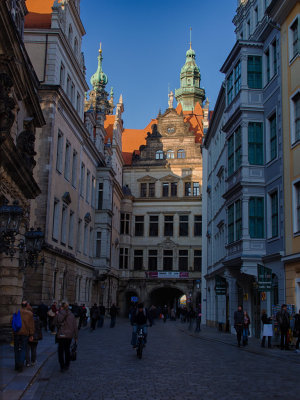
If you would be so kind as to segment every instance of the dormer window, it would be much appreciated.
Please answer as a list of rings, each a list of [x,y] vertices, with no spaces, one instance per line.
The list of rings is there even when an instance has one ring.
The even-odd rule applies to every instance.
[[[164,156],[163,151],[161,150],[157,150],[159,151],[156,151],[155,159],[158,160],[163,160]]]

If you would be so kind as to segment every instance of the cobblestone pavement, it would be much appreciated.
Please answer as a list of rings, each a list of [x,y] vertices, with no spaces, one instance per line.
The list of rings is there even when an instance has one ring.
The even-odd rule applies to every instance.
[[[148,343],[141,360],[137,359],[136,352],[130,347],[131,327],[127,322],[117,321],[117,326],[111,330],[107,327],[91,332],[87,330],[80,333],[77,361],[71,363],[70,370],[60,373],[56,355],[50,359],[37,377],[35,382],[22,398],[22,400],[83,400],[87,399],[112,400],[199,400],[206,399],[255,400],[264,399],[299,400],[300,396],[299,382],[300,364],[288,358],[277,359],[266,354],[255,354],[225,343],[203,340],[200,333],[199,337],[189,335],[180,328],[180,323],[168,321],[165,325],[160,321],[148,330]]]

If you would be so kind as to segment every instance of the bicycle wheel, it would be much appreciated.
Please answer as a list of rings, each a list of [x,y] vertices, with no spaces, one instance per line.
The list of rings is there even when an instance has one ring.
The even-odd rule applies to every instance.
[[[140,360],[142,357],[143,345],[140,341],[138,344],[137,351],[137,356]]]

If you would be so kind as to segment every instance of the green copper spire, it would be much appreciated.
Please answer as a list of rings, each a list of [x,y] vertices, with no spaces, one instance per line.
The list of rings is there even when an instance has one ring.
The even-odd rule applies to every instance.
[[[100,46],[98,58],[98,66],[97,70],[93,76],[92,76],[90,81],[94,89],[94,90],[99,87],[105,87],[105,86],[108,82],[108,80],[107,75],[103,72],[102,67],[102,62],[103,58],[102,53],[101,43],[100,42]]]
[[[204,89],[200,88],[200,84],[201,78],[200,71],[196,63],[195,59],[196,57],[195,52],[192,48],[191,37],[190,39],[190,47],[186,53],[186,60],[184,65],[181,70],[180,77],[180,89],[175,89],[175,96],[178,103],[181,103],[183,111],[193,111],[197,102],[199,102],[201,106],[205,97],[205,93]]]

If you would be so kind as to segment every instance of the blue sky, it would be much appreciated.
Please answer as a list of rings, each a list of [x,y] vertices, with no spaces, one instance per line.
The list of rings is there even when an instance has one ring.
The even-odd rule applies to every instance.
[[[201,85],[205,90],[210,102],[211,109],[213,109],[223,78],[219,70],[235,42],[234,26],[232,22],[237,4],[237,0],[192,0],[186,1],[170,0],[81,0],[81,17],[86,30],[82,48],[84,52],[87,71],[86,77],[89,84],[91,75],[96,71],[99,43],[102,42],[103,56],[103,70],[108,76],[107,92],[113,85],[116,103],[122,92],[125,110],[123,116],[125,128],[132,128],[136,129],[145,127],[151,119],[156,117],[160,108],[163,113],[168,106],[168,87],[173,91],[180,86],[180,70],[185,61],[185,54],[189,46],[189,28],[192,27],[192,46],[196,53],[196,61],[201,73]]]

